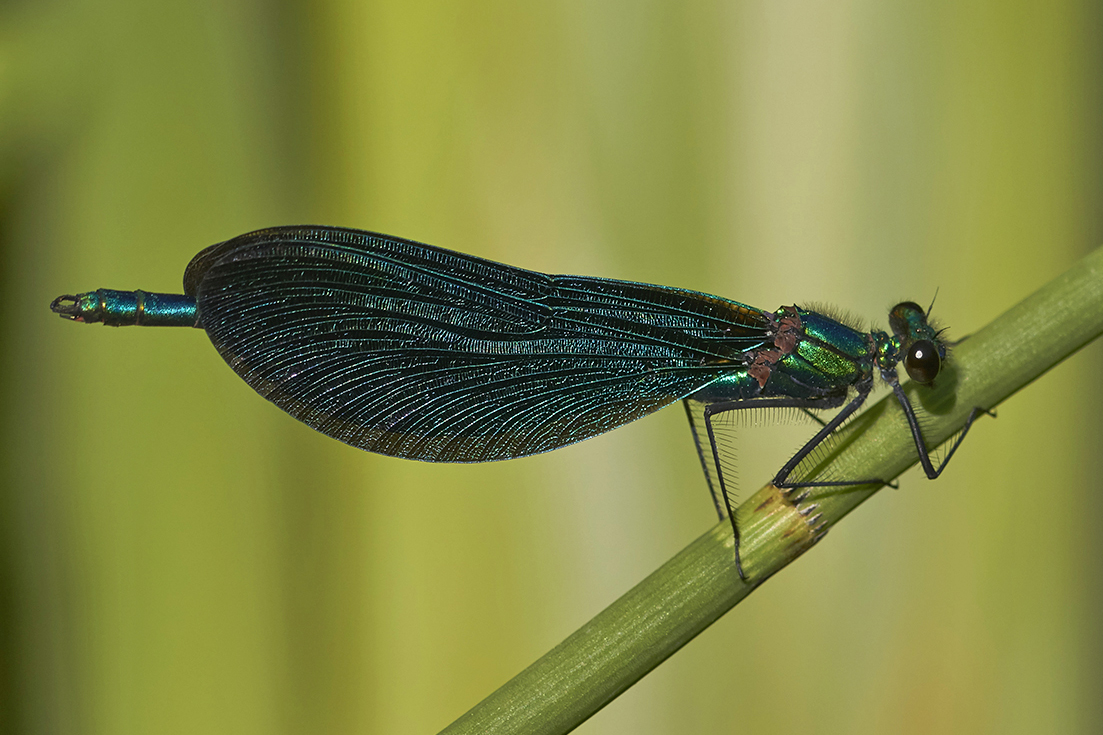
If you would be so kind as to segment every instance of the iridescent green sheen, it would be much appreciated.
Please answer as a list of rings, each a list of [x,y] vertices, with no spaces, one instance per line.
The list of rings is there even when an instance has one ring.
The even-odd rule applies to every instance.
[[[856,364],[860,358],[847,355],[833,349],[829,345],[807,339],[799,343],[796,355],[808,363],[808,368],[804,372],[810,375],[814,374],[821,377],[821,382],[823,387],[840,384],[849,384],[858,370]]]
[[[869,336],[842,323],[818,313],[797,309],[803,329],[803,336],[797,343],[795,353],[787,356],[783,361],[783,369],[799,382],[814,387],[819,391],[830,392],[854,384],[857,380],[871,373],[868,357],[870,346]]]
[[[856,361],[865,359],[869,355],[870,349],[868,334],[821,314],[798,309],[804,329],[805,337],[813,339]]]
[[[695,399],[708,403],[714,400],[722,400],[731,396],[748,397],[760,394],[762,389],[758,381],[753,378],[742,365],[733,365],[729,371],[699,390],[694,395]]]

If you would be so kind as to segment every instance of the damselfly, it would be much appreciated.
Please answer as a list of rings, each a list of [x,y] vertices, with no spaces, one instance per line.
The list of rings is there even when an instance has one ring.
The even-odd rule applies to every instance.
[[[50,307],[64,318],[110,325],[185,326],[203,328],[226,362],[257,392],[308,426],[350,445],[391,456],[438,462],[485,462],[520,457],[552,450],[610,430],[683,399],[718,513],[732,519],[738,557],[738,533],[714,429],[717,415],[746,408],[841,409],[777,472],[773,483],[780,488],[885,483],[879,478],[808,480],[792,477],[797,466],[861,407],[878,376],[892,388],[907,419],[921,464],[929,478],[938,477],[980,410],[976,407],[939,467],[932,462],[913,408],[897,377],[898,362],[915,382],[930,386],[946,358],[946,346],[920,306],[912,302],[899,303],[888,315],[892,333],[864,332],[812,310],[789,305],[770,312],[695,291],[615,280],[533,272],[399,238],[343,228],[304,226],[264,229],[206,248],[191,261],[184,274],[184,295],[101,290],[56,298]]]

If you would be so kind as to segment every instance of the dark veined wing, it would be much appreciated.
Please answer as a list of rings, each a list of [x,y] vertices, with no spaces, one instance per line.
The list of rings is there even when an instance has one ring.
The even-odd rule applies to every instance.
[[[596,278],[545,275],[402,239],[349,229],[303,226],[260,230],[208,248],[195,257],[185,273],[185,291],[197,299],[201,323],[224,359],[256,391],[311,427],[349,444],[375,452],[420,460],[465,462],[499,460],[547,451],[615,428],[684,397],[728,371],[740,368],[740,353],[763,343],[767,323],[761,311],[719,298],[680,289]]]

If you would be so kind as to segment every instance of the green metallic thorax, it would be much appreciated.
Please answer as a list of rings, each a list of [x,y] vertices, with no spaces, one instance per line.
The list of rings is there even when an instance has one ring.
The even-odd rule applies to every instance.
[[[798,343],[795,352],[787,356],[784,362],[786,369],[802,382],[820,389],[829,391],[854,384],[871,374],[871,348],[869,335],[820,314],[797,308],[803,326],[804,336]]]
[[[744,353],[744,363],[741,368],[713,382],[697,393],[694,398],[707,402],[777,397],[818,400],[838,399],[846,395],[849,388],[871,381],[883,343],[873,336],[818,313],[795,307],[784,307],[769,315],[772,327],[767,340],[759,347]],[[891,359],[891,347],[885,356]]]

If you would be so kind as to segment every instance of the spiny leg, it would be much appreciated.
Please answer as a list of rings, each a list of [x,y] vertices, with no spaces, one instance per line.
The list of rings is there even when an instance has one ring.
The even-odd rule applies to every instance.
[[[690,404],[689,399],[684,399],[683,403],[690,426],[695,445],[716,511],[720,521],[729,515],[729,505],[725,499],[721,497],[723,493],[722,487],[718,489],[712,478],[712,474],[709,470],[708,463]],[[714,454],[714,467],[720,466],[715,461]]]
[[[836,408],[839,402],[832,399],[820,400],[781,398],[725,401],[704,405],[703,415],[720,494],[723,500],[723,507],[731,523],[734,537],[736,567],[742,580],[747,579],[742,567],[740,555],[740,534],[730,494],[726,488],[716,435],[713,425],[712,416],[738,410],[757,408],[798,408],[807,413],[809,407],[822,408]],[[706,466],[705,471],[715,503],[717,494]],[[698,442],[699,453],[704,464],[704,449]],[[691,424],[696,441],[697,433],[690,413]],[[783,469],[787,475],[793,468]],[[822,421],[810,413],[821,425]],[[689,409],[687,401],[687,413]]]
[[[732,506],[730,496],[723,481],[723,473],[716,439],[712,421],[712,404],[705,408],[704,417],[712,454],[714,466],[720,490],[733,531],[735,562],[736,568],[741,580],[746,581],[747,577],[743,569],[740,554],[740,537],[735,510]]]
[[[871,484],[886,485],[890,483],[878,478],[861,480],[789,482],[788,477],[805,458],[830,436],[852,415],[859,409],[869,395],[869,390],[860,391],[854,398],[828,422],[786,462],[775,477],[773,483],[776,487],[785,489],[790,491],[797,488],[854,486]],[[790,498],[791,502],[798,503],[808,496],[806,492],[795,498]]]
[[[892,388],[905,414],[916,447],[919,460],[928,478],[933,479],[938,478],[947,465],[968,432],[976,418],[982,413],[995,417],[995,412],[976,405],[971,411],[961,431],[953,443],[948,453],[936,469],[933,464],[925,444],[913,406],[898,381],[893,381]]]

